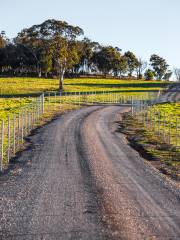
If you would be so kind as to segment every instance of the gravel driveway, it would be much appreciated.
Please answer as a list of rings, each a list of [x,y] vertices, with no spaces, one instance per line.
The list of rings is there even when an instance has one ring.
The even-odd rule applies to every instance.
[[[62,116],[38,130],[37,134],[31,137],[31,148],[21,154],[15,167],[8,173],[0,177],[0,240],[14,240],[42,240],[81,239],[85,240],[124,239],[136,240],[151,239],[180,239],[180,191],[140,157],[138,153],[129,146],[123,135],[118,132],[118,122],[121,118],[121,113],[129,109],[118,106],[93,106],[70,112]]]

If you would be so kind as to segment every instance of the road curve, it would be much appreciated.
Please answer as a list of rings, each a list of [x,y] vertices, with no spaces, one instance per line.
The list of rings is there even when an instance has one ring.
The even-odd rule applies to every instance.
[[[31,137],[31,149],[24,151],[18,159],[18,164],[7,174],[0,177],[0,239],[5,240],[34,240],[89,239],[126,239],[134,240],[153,239],[180,239],[180,191],[169,183],[153,168],[142,159],[135,150],[131,149],[123,135],[117,131],[121,113],[128,109],[118,106],[94,106],[70,112],[38,130],[37,134]]]

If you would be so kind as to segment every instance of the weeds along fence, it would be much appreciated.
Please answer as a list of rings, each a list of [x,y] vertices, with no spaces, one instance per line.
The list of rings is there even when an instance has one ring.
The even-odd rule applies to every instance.
[[[132,106],[132,115],[137,121],[143,125],[146,130],[151,133],[159,137],[160,140],[165,143],[174,146],[178,148],[180,147],[180,117],[179,115],[171,114],[167,112],[165,112],[159,109],[158,105],[154,105],[148,101],[135,101],[133,105]]]
[[[42,123],[44,116],[49,115],[49,116],[67,109],[74,109],[82,107],[83,105],[106,104],[131,104],[136,101],[141,101],[149,100],[154,101],[156,94],[152,93],[131,93],[108,92],[102,91],[104,92],[76,92],[59,94],[54,92],[45,93],[38,97],[32,99],[31,103],[19,109],[19,111],[9,115],[0,121],[0,170],[1,172],[6,169],[9,165],[11,160],[22,147],[25,139],[31,132],[34,129]]]
[[[40,120],[40,119],[44,112],[44,97],[42,94],[40,97],[33,99],[32,103],[25,106],[20,109],[18,113],[12,114],[8,116],[8,117],[1,120],[0,131],[0,148],[1,146],[0,155],[0,170],[2,171],[7,167],[8,167],[11,158],[15,156],[16,152],[20,150],[24,142],[24,138],[29,135],[32,130],[36,127]]]

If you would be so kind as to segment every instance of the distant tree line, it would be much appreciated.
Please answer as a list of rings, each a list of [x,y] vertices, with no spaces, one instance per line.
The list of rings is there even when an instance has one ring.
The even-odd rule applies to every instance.
[[[152,79],[169,80],[172,74],[165,59],[157,55],[153,54],[150,59],[149,64],[145,61],[137,57],[133,52],[129,51],[123,53],[120,48],[111,46],[103,46],[97,42],[92,41],[84,36],[84,32],[80,27],[69,25],[67,22],[59,21],[53,19],[45,21],[41,24],[30,27],[22,30],[14,39],[10,40],[7,38],[5,32],[2,31],[0,35],[0,74],[4,76],[27,76],[50,77],[59,77],[59,89],[62,91],[64,76],[70,77],[74,77],[82,75],[100,75],[106,77],[112,77],[132,79],[132,78],[152,80]],[[177,75],[180,79],[180,71],[176,70]]]

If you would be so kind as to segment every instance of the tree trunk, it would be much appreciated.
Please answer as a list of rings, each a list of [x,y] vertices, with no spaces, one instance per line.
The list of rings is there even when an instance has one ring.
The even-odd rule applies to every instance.
[[[63,91],[63,87],[64,75],[64,71],[62,71],[61,73],[60,71],[59,84],[59,92],[62,92]]]
[[[38,68],[38,77],[41,78],[42,74],[41,68]]]

